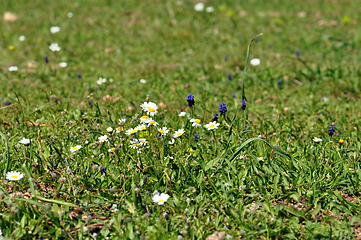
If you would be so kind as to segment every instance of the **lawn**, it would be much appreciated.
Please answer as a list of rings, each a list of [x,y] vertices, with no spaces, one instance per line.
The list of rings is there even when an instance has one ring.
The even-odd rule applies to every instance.
[[[360,93],[361,31],[360,1],[342,0],[306,1],[245,1],[141,0],[108,1],[83,0],[19,1],[2,0],[0,4],[1,13],[0,37],[0,239],[323,239],[361,239]]]

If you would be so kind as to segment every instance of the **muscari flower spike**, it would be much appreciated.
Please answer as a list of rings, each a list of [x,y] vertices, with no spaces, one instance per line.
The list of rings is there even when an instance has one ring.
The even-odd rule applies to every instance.
[[[195,97],[191,94],[189,94],[188,96],[187,94],[187,99],[188,105],[189,107],[193,107],[195,103],[194,98]]]
[[[335,125],[331,124],[328,129],[328,135],[331,136],[334,134],[335,130]]]
[[[215,113],[213,119],[212,117],[212,121],[218,122],[218,115],[219,114]]]
[[[227,105],[223,103],[221,103],[219,108],[220,116],[223,116],[221,115],[225,116],[225,114],[227,111]]]
[[[232,80],[232,76],[231,73],[228,73],[228,78],[230,82]]]
[[[101,174],[105,173],[106,171],[106,167],[102,166],[101,166],[100,170]]]
[[[196,134],[194,134],[194,139],[192,139],[196,142],[198,142],[198,135]]]
[[[240,102],[242,103],[241,108],[243,110],[247,109],[246,108],[246,102],[247,101],[243,100]]]

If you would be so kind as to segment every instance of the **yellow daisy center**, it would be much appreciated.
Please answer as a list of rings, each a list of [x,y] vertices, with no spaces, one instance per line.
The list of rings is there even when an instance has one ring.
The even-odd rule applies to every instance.
[[[151,112],[155,112],[156,110],[150,107],[147,107],[147,109]]]
[[[152,125],[156,124],[155,123],[155,121],[150,121],[149,123]]]
[[[73,147],[72,150],[75,150],[73,151],[77,150],[77,147]]]
[[[135,129],[129,132],[132,134],[133,134],[137,132],[137,130]]]
[[[143,130],[147,129],[143,126],[143,127],[140,128]]]
[[[162,134],[166,132],[164,130],[160,130],[160,134],[161,132]]]
[[[118,127],[117,129],[119,132],[122,128],[123,127]]]
[[[165,200],[162,199],[158,200],[158,203],[160,203],[164,201]]]
[[[150,117],[146,116],[143,116],[140,118],[144,119],[148,119]]]
[[[131,145],[135,146],[138,144],[134,143]]]
[[[212,124],[211,126],[210,124],[210,128],[214,128],[216,126]]]
[[[14,175],[12,176],[11,177],[11,178],[16,179],[19,177],[15,175]]]
[[[199,119],[195,119],[195,122],[198,124],[202,123],[201,122],[201,120]]]
[[[178,133],[177,134],[178,137],[182,135],[182,133],[180,132]]]

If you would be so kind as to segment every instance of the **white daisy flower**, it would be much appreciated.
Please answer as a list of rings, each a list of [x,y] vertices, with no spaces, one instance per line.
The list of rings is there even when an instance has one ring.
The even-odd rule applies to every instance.
[[[135,149],[137,149],[140,144],[139,140],[137,139],[132,139],[134,140],[130,140],[131,145],[128,147]]]
[[[241,155],[237,158],[242,159],[246,158],[245,157],[244,155]]]
[[[57,26],[54,26],[50,28],[50,32],[53,34],[57,33],[58,32],[62,29],[61,28]]]
[[[104,135],[99,137],[98,136],[98,140],[101,142],[108,142],[108,136],[106,135]]]
[[[151,126],[156,126],[159,124],[157,122],[150,118],[148,122],[148,127]]]
[[[145,84],[146,84],[147,80],[143,79],[140,79],[140,83]]]
[[[170,196],[168,194],[162,193],[160,195],[158,194],[153,195],[152,200],[156,203],[158,203],[158,205],[163,205],[168,200]]]
[[[126,121],[126,118],[121,118],[123,119],[118,119],[118,124],[120,125],[124,125]]]
[[[19,36],[19,41],[25,41],[26,39],[26,37],[22,35],[23,36]]]
[[[67,15],[68,18],[72,18],[73,17],[73,13],[71,12],[70,11]]]
[[[260,161],[264,161],[264,157],[257,157],[257,160]]]
[[[106,129],[108,133],[109,133],[113,132],[113,128],[111,127],[109,127]]]
[[[6,179],[10,180],[15,181],[22,179],[24,175],[19,172],[15,171],[11,171],[11,172],[6,173]]]
[[[143,124],[140,125],[135,128],[139,131],[143,131],[146,130],[147,126]]]
[[[2,231],[0,229],[0,236],[2,236]]]
[[[76,145],[75,147],[71,147],[70,150],[72,153],[73,153],[79,150],[82,146],[80,145]]]
[[[140,118],[140,122],[144,124],[149,123],[149,119],[151,119],[147,116],[145,115]]]
[[[185,132],[184,129],[180,129],[174,132],[176,133],[173,134],[173,138],[181,137]]]
[[[315,137],[314,137],[313,141],[317,143],[319,143],[323,141],[321,138]]]
[[[149,115],[153,117],[153,116],[157,115],[158,111],[157,113],[158,106],[155,103],[151,102],[145,102],[139,106],[142,108],[143,112],[144,111]]]
[[[214,11],[214,7],[210,7],[212,6],[208,7],[204,10],[209,13]]]
[[[260,59],[256,58],[251,60],[250,59],[250,64],[254,66],[256,66],[260,64]]]
[[[18,71],[18,67],[16,66],[10,66],[8,69],[8,71],[13,72],[14,71]]]
[[[97,81],[96,83],[99,85],[100,85],[106,82],[107,81],[106,78],[102,78],[100,77]]]
[[[23,137],[19,142],[21,144],[22,144],[26,146],[30,144],[31,140],[32,139],[27,139]]]
[[[205,125],[205,127],[208,131],[209,130],[217,129],[220,124],[220,123],[215,122],[217,121],[212,121],[214,122],[211,122]]]
[[[123,131],[123,127],[119,126],[116,128],[116,133],[121,133],[119,132]]]
[[[168,144],[173,145],[175,143],[175,139],[173,137],[169,142],[168,140]]]
[[[144,138],[140,138],[139,141],[139,145],[144,146],[147,144],[147,140]]]
[[[162,127],[164,128],[159,128],[158,131],[162,136],[164,136],[170,131],[166,128],[168,127]]]
[[[202,12],[204,9],[204,3],[200,2],[198,3],[194,6],[194,10],[198,12]]]
[[[59,66],[64,68],[67,67],[67,63],[66,62],[62,62],[58,64],[60,65]]]
[[[49,47],[50,50],[54,52],[58,51],[62,50],[61,49],[58,44],[59,43],[52,43]]]
[[[174,158],[174,157],[167,155],[168,156],[164,157],[164,160],[170,159],[171,160],[175,159]]]
[[[192,119],[189,121],[193,123],[192,126],[196,128],[199,127],[201,127],[201,123],[200,125],[201,121],[200,119]]]
[[[110,153],[114,152],[116,148],[112,148],[108,149],[108,152]]]
[[[179,113],[179,115],[180,117],[184,117],[186,114],[186,112],[183,112]]]
[[[131,128],[127,130],[125,134],[127,135],[131,135],[137,133],[138,131],[138,129],[136,128]]]

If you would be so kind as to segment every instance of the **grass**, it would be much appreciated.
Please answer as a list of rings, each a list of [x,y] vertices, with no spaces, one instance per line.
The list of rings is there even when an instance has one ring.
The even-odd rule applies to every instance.
[[[359,5],[354,1],[304,1],[296,4],[290,1],[251,1],[241,4],[236,1],[205,1],[205,7],[214,6],[214,12],[196,12],[193,8],[197,1],[184,0],[124,1],[30,1],[1,1],[0,9],[18,14],[19,18],[16,22],[3,21],[0,26],[0,99],[0,174],[0,229],[5,239],[204,239],[213,234],[226,235],[227,239],[330,239],[360,238],[360,149],[360,48]],[[124,132],[139,125],[139,118],[148,114],[139,107],[145,102],[156,102],[159,113],[152,118],[160,125],[129,136]],[[212,120],[221,103],[228,105],[225,116],[219,116],[219,128],[209,131],[204,126]],[[262,32],[250,49],[249,59],[260,58],[259,66],[247,65],[247,50],[251,39]],[[17,171],[24,175],[20,181],[6,180],[8,171]],[[158,192],[170,195],[161,205],[153,201]],[[173,134],[180,128],[186,132],[172,144]],[[188,118],[200,119],[202,128],[194,128]],[[189,94],[195,95],[195,105],[190,108],[186,99]],[[60,52],[49,51],[50,43],[59,43]],[[159,128],[165,126],[171,131],[160,137]],[[51,35],[49,28],[58,25],[61,31]],[[332,136],[327,135],[331,123],[337,128]],[[23,137],[31,140],[30,145],[18,143]],[[241,110],[241,99],[246,99],[246,111]],[[13,65],[18,66],[18,71],[10,72],[8,68]],[[99,137],[108,135],[108,142],[100,142]],[[105,83],[97,85],[98,78],[107,78]],[[324,141],[318,143],[312,141],[316,136]],[[145,139],[147,143],[136,145],[139,139]],[[60,67],[59,62],[67,62],[67,68]],[[72,153],[71,148],[80,145],[80,149]],[[18,39],[22,34],[26,37],[25,42]],[[127,118],[123,125],[117,120]],[[74,17],[66,17],[70,11]]]

